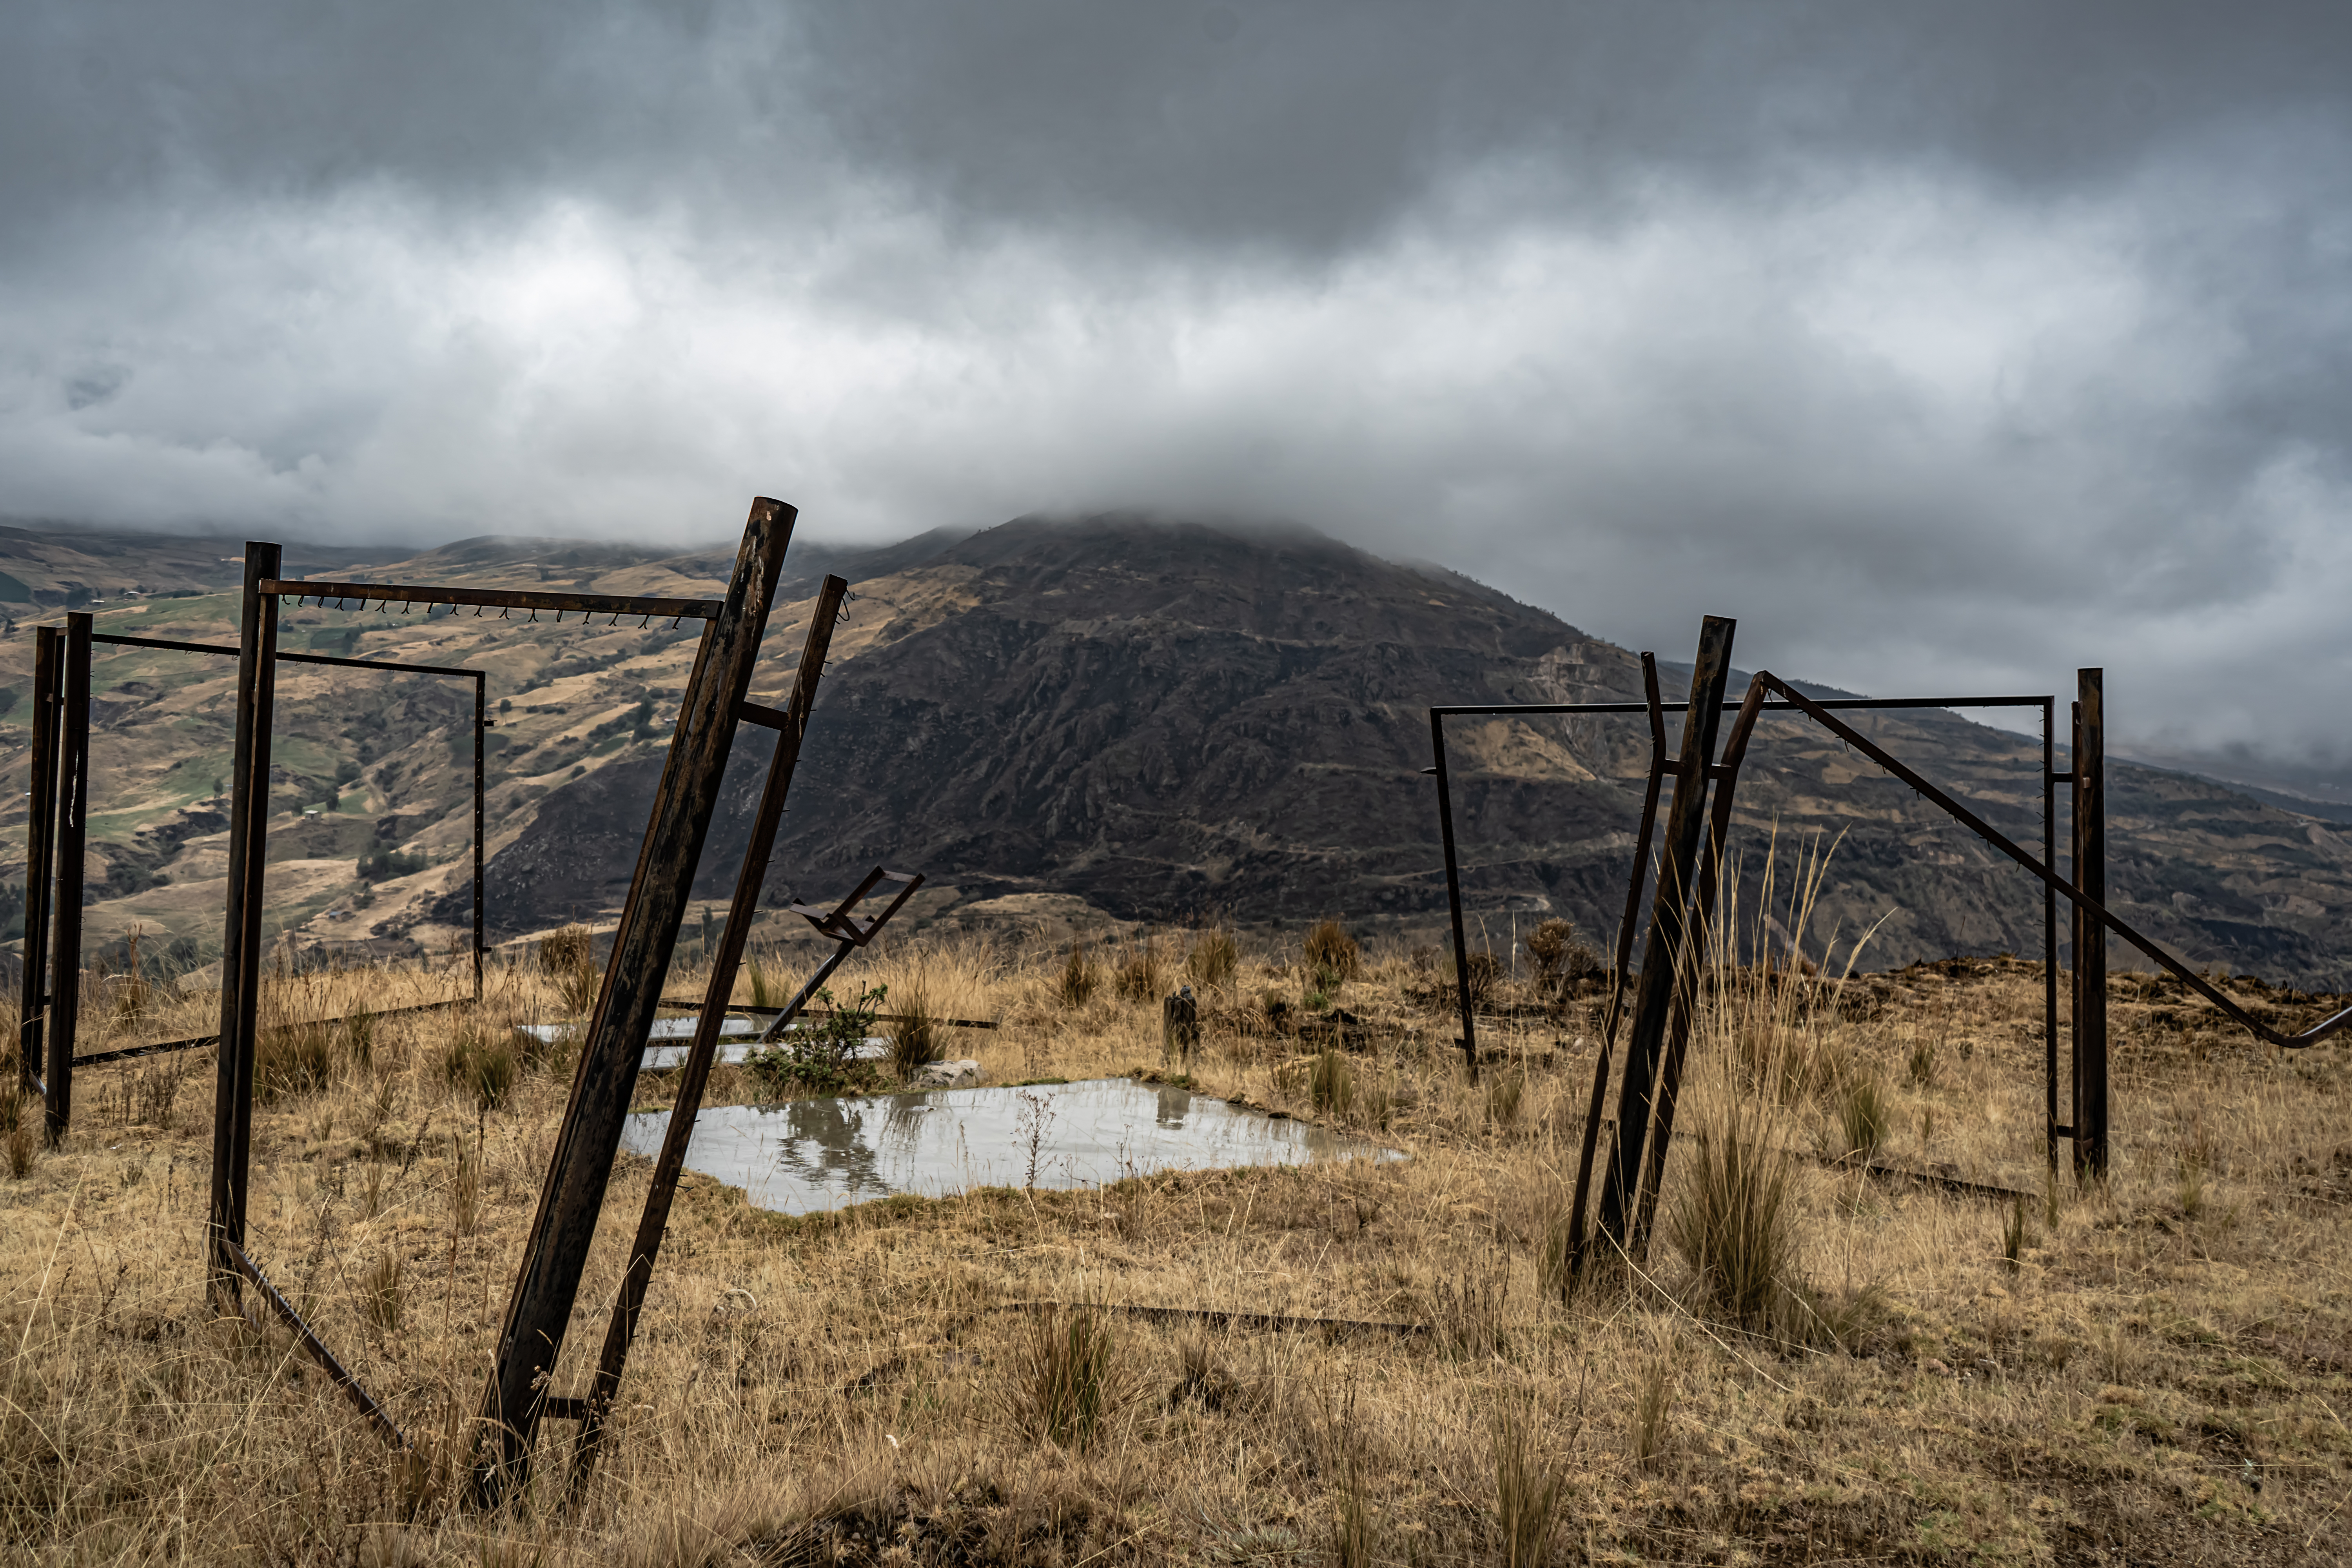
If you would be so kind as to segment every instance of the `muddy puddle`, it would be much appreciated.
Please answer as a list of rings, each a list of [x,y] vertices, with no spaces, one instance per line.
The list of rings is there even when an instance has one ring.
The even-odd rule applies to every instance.
[[[822,1211],[902,1193],[935,1198],[982,1186],[1082,1188],[1158,1172],[1320,1162],[1345,1158],[1401,1159],[1402,1154],[1360,1138],[1244,1109],[1184,1089],[1121,1079],[1028,1088],[984,1087],[856,1098],[804,1100],[779,1105],[705,1107],[698,1118],[687,1167],[745,1190],[752,1205],[792,1215]],[[630,1117],[623,1148],[651,1158],[658,1152],[671,1113],[658,1110]]]

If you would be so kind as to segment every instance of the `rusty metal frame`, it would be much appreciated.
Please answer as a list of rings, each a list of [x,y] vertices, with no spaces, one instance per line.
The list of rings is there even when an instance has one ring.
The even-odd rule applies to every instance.
[[[77,1068],[216,1045],[218,1033],[80,1056],[75,1054],[78,1038],[85,836],[89,739],[88,697],[94,644],[236,657],[236,646],[95,632],[90,614],[76,612],[64,628],[37,627],[34,806],[28,819],[26,966],[23,1052],[45,1050],[45,1074],[26,1083],[44,1099],[46,1133],[53,1147],[69,1129],[73,1075]],[[486,671],[463,667],[278,651],[275,661],[461,678],[473,682],[472,1001],[480,1001],[484,982],[484,876],[486,685]],[[38,953],[49,959],[37,991],[30,978]],[[41,900],[37,932],[32,912],[35,883]],[[437,1002],[393,1011],[402,1014],[446,1005]],[[62,639],[62,655],[42,652]],[[53,923],[57,938],[53,952],[48,945]],[[73,912],[60,921],[51,910]]]
[[[374,1402],[276,1292],[245,1247],[253,1077],[260,981],[257,966],[278,600],[422,605],[428,617],[436,606],[530,611],[528,625],[545,612],[672,619],[693,615],[706,623],[536,1217],[500,1331],[478,1434],[486,1430],[498,1452],[474,1455],[472,1495],[490,1502],[527,1472],[530,1440],[545,1402],[541,1393],[572,1307],[677,925],[712,814],[789,541],[795,510],[761,497],[753,502],[728,595],[721,601],[498,592],[415,585],[307,582],[279,577],[282,552],[274,542],[247,543],[240,628],[228,895],[223,947],[222,1020],[207,1249],[212,1291],[231,1312],[245,1314],[239,1287],[249,1280],[295,1329],[304,1346],[380,1428],[399,1436]],[[306,659],[384,668],[383,662],[299,656]]]
[[[1684,893],[1678,915],[1672,905],[1662,924],[1654,900],[1643,976],[1658,971],[1658,992],[1641,1038],[1629,1042],[1617,1129],[1603,1195],[1601,1231],[1614,1246],[1638,1250],[1652,1223],[1678,1092],[1697,956],[1711,914],[1720,836],[1728,826],[1728,787],[1716,793],[1723,824],[1707,841],[1708,864],[1704,872],[1673,856],[1660,877]],[[1571,1208],[1572,1265],[1580,1267],[1591,1239],[1586,1227],[1598,1142],[1631,967],[1634,931],[1644,895],[1660,792],[1667,778],[1700,809],[1709,784],[1733,781],[1754,721],[1744,703],[1724,701],[1719,687],[1709,713],[1740,712],[1745,720],[1717,763],[1702,751],[1698,789],[1681,788],[1691,756],[1670,762],[1654,654],[1643,653],[1644,702],[1449,705],[1431,709],[1440,816],[1457,963],[1456,983],[1465,1053],[1475,1074],[1475,1008],[1468,981],[1461,884],[1442,721],[1454,716],[1646,715],[1653,746],[1635,854],[1618,934],[1610,997],[1596,1063]],[[2076,775],[2054,771],[2051,729],[2054,698],[2037,696],[1766,700],[1753,692],[1760,713],[2032,707],[2042,711],[2042,818],[2045,857],[2054,850],[2053,786]],[[2057,1121],[2058,948],[2055,892],[2044,888],[2045,1150],[2054,1169],[2057,1139],[2075,1137],[2075,1128]],[[2074,1016],[2075,1100],[2084,1102],[2084,1063],[2105,1064],[2097,1041],[2085,1044],[2080,1010]],[[1726,670],[1731,624],[1709,616],[1702,630],[1702,664],[1708,633],[1720,625]],[[1674,962],[1653,965],[1646,955],[1664,952]],[[1685,752],[1696,729],[1685,717]]]
[[[1756,723],[1766,710],[1798,711],[1831,731],[2041,880],[2048,900],[2067,900],[2074,923],[2074,1125],[2051,1128],[2050,1148],[2060,1134],[2073,1140],[2077,1179],[2093,1184],[2107,1178],[2111,1148],[2105,1018],[2105,936],[2112,931],[2258,1037],[2283,1049],[2307,1048],[2352,1027],[2350,1006],[2293,1036],[2273,1028],[2239,1005],[2197,972],[2105,907],[2103,898],[2105,855],[2102,718],[2103,671],[2081,670],[2070,782],[2076,808],[2073,832],[2075,880],[2062,878],[2050,865],[2048,816],[2045,809],[2045,858],[2038,859],[1966,805],[1831,711],[1833,704],[1809,698],[1767,670],[1754,675],[1712,777],[1718,781],[1709,822],[1706,859],[1697,885],[1698,915],[1691,925],[1702,943],[1723,876],[1736,785]],[[1638,1257],[1653,1221],[1679,1084],[1686,1031],[1673,1040],[1661,1074],[1656,1131],[1636,1224],[1625,1244]],[[1699,954],[1695,942],[1679,953],[1680,967],[1695,976]],[[2054,1032],[2045,1054],[2054,1101]],[[2045,764],[2045,793],[2054,776]],[[1950,707],[1991,705],[1954,701]]]
[[[1770,672],[1758,672],[1751,684],[1751,700],[1770,690],[1863,753],[2040,879],[2056,898],[2066,900],[2093,926],[2112,932],[2213,1005],[2219,1011],[2264,1042],[2284,1049],[2308,1048],[2352,1027],[2352,1007],[2346,1008],[2292,1036],[2272,1027],[2234,1002],[2200,974],[2115,913],[2087,885],[2094,877],[2104,884],[2104,821],[2080,852],[2086,865],[2071,882],[1994,828],[1975,813],[1826,710],[1828,706],[1805,697]],[[2103,781],[2094,778],[2087,789],[2076,780],[2076,794],[2096,804],[2103,792]],[[2085,670],[2086,708],[2097,701],[2098,670]],[[2095,755],[2093,712],[2082,737],[2086,750]],[[1740,725],[1752,729],[1753,720],[1744,711]]]

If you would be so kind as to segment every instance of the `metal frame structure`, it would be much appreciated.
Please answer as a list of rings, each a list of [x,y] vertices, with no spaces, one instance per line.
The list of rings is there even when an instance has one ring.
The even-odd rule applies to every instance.
[[[246,1315],[240,1289],[248,1282],[380,1434],[406,1447],[399,1428],[274,1286],[246,1247],[252,1104],[259,1012],[262,898],[276,665],[282,660],[471,675],[477,681],[475,962],[478,996],[481,976],[481,731],[487,724],[481,672],[278,652],[278,606],[284,599],[347,607],[395,604],[526,618],[700,619],[705,623],[529,1237],[502,1321],[475,1429],[469,1493],[478,1505],[491,1505],[527,1477],[539,1421],[551,1415],[583,1420],[578,1474],[587,1474],[637,1321],[816,694],[848,584],[837,575],[824,579],[788,709],[780,711],[747,700],[797,512],[789,504],[754,499],[726,596],[719,600],[467,589],[283,579],[278,544],[247,544],[238,644],[233,648],[119,637],[97,640],[236,654],[238,659],[219,1033],[212,1037],[107,1053],[101,1059],[219,1043],[206,1247],[209,1289],[226,1311]],[[780,731],[726,931],[703,1002],[667,1147],[646,1206],[590,1398],[564,1399],[546,1390],[578,1292],[652,1023],[739,724]],[[79,852],[86,791],[89,616],[72,637],[38,627],[36,679],[43,696],[34,735],[36,794],[27,928],[48,941],[59,862]],[[793,1004],[795,1011],[847,952],[868,943],[923,879],[879,868],[834,910],[793,906],[842,944]],[[25,1062],[71,1039],[72,1026],[29,1008]],[[858,916],[855,907],[885,881],[897,890],[878,915]],[[78,920],[56,919],[58,942],[79,953]],[[69,771],[62,743],[79,737]]]
[[[1639,1256],[1653,1222],[1672,1131],[1698,975],[1721,879],[1737,780],[1757,721],[1767,711],[1800,713],[1830,730],[2044,883],[2045,1151],[2054,1172],[2058,1139],[2071,1139],[2079,1179],[2104,1180],[2109,1161],[2105,932],[2113,931],[2272,1045],[2300,1049],[2352,1026],[2350,1008],[2294,1037],[2272,1030],[2105,907],[2103,671],[2079,671],[2070,770],[2053,768],[2054,697],[1814,700],[1769,672],[1757,673],[1740,704],[1724,701],[1734,622],[1712,616],[1704,620],[1678,762],[1669,763],[1654,655],[1642,654],[1646,702],[1433,707],[1431,721],[1466,1059],[1475,1079],[1475,1020],[1443,729],[1444,716],[1646,712],[1652,724],[1653,757],[1571,1208],[1571,1255],[1580,1268],[1588,1245],[1585,1223],[1597,1143],[1662,783],[1676,780],[1621,1087],[1619,1114],[1601,1196],[1599,1231],[1617,1249]],[[1832,710],[1948,709],[2021,706],[2042,709],[2042,858],[2037,858],[1835,715]],[[2073,917],[2072,1124],[2057,1122],[2057,900],[2066,899]],[[2071,881],[2056,875],[2053,805],[2058,783],[2072,786]],[[1715,734],[1721,712],[1738,713],[1717,763]]]
[[[226,645],[95,633],[92,614],[75,611],[63,628],[37,626],[32,773],[28,833],[24,996],[18,1051],[22,1086],[43,1099],[45,1135],[53,1147],[69,1129],[73,1073],[77,1068],[215,1045],[219,1035],[200,1036],[78,1057],[89,735],[89,700],[94,644],[235,657],[240,648]],[[484,953],[484,731],[488,727],[485,672],[459,667],[278,651],[276,661],[469,679],[474,686],[472,862],[473,1001],[482,994]],[[404,1013],[447,1005],[437,1003],[395,1010]]]
[[[233,797],[209,1246],[214,1291],[234,1306],[241,1281],[267,1282],[245,1250],[252,1079],[258,998],[259,894],[278,600],[417,605],[425,610],[529,612],[525,624],[571,614],[705,622],[595,1005],[588,1022],[562,1126],[495,1345],[471,1445],[469,1496],[489,1507],[527,1478],[540,1421],[548,1415],[586,1419],[600,1410],[597,1399],[564,1400],[549,1392],[593,1238],[653,1019],[739,725],[749,723],[780,731],[751,843],[739,873],[735,910],[710,979],[673,1124],[688,1136],[708,1073],[847,583],[825,579],[789,709],[781,712],[747,700],[796,512],[788,505],[761,497],[753,501],[726,597],[706,600],[457,589],[421,585],[282,580],[278,545],[248,544],[240,644],[236,788]],[[682,1161],[683,1144],[650,1196],[597,1386],[616,1384]],[[366,1411],[373,1402],[299,1323],[311,1353]],[[264,1297],[293,1323],[275,1291]]]

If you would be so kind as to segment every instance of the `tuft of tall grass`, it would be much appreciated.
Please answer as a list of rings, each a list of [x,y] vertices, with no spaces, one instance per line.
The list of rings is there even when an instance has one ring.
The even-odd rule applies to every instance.
[[[445,1078],[455,1089],[470,1096],[482,1112],[497,1111],[509,1102],[518,1073],[518,1062],[510,1030],[500,1030],[478,1020],[468,1020],[457,1032],[442,1060]]]
[[[1440,1279],[1432,1290],[1433,1327],[1440,1352],[1457,1360],[1482,1360],[1507,1354],[1510,1342],[1508,1268],[1499,1268],[1484,1281],[1466,1275],[1460,1279]]]
[[[585,1016],[594,1006],[603,976],[594,964],[593,933],[587,925],[575,923],[562,928],[541,940],[537,950],[541,968],[554,981],[564,1009],[573,1016]]]
[[[1798,1274],[1792,1168],[1790,1156],[1760,1136],[1760,1130],[1735,1113],[1696,1133],[1667,1221],[1665,1234],[1694,1273],[1694,1292],[1704,1308],[1736,1328],[1762,1334],[1786,1328]]]
[[[377,1328],[388,1332],[399,1330],[403,1313],[403,1262],[396,1249],[379,1256],[367,1270],[362,1281],[362,1303],[365,1318]]]
[[[256,1098],[265,1104],[324,1089],[332,1078],[336,1057],[333,1025],[321,1021],[310,1020],[275,1025],[259,1032],[256,1043],[254,1084]]]
[[[1203,929],[1196,937],[1186,958],[1186,973],[1195,984],[1204,989],[1224,987],[1232,982],[1239,965],[1239,949],[1232,929],[1221,924]]]
[[[1055,984],[1055,994],[1063,1006],[1074,1010],[1085,1006],[1101,985],[1101,971],[1087,943],[1079,941],[1069,947]]]
[[[1311,927],[1303,942],[1303,957],[1318,989],[1329,994],[1358,976],[1361,967],[1360,949],[1355,938],[1336,921],[1327,919]]]
[[[1496,1073],[1487,1082],[1486,1096],[1486,1111],[1488,1124],[1497,1129],[1508,1129],[1517,1122],[1525,1098],[1526,1077],[1522,1070]]]
[[[1157,998],[1160,993],[1160,966],[1156,940],[1148,934],[1126,950],[1111,966],[1111,983],[1116,993],[1122,999],[1131,1003],[1144,1003]]]
[[[1004,1396],[1017,1428],[1026,1436],[1077,1453],[1091,1448],[1124,1396],[1115,1361],[1118,1346],[1107,1316],[1089,1308],[1047,1307],[1035,1314],[1026,1328],[1011,1360],[1010,1379]]]
[[[1840,1092],[1836,1102],[1837,1135],[1842,1143],[1834,1152],[1840,1158],[1867,1163],[1875,1157],[1885,1142],[1893,1122],[1894,1110],[1876,1074],[1864,1071],[1852,1075]]]
[[[918,969],[898,981],[891,999],[898,1018],[888,1026],[891,1070],[901,1081],[910,1081],[921,1068],[940,1058],[945,1055],[932,990],[924,974]]]
[[[453,1137],[453,1169],[450,1191],[450,1215],[454,1232],[459,1236],[472,1235],[480,1218],[481,1173],[479,1161],[468,1148],[462,1135]]]
[[[1661,1352],[1643,1362],[1637,1373],[1634,1406],[1629,1434],[1630,1457],[1643,1469],[1657,1469],[1667,1454],[1670,1437],[1670,1417],[1677,1392],[1672,1355]]]
[[[1938,1053],[1936,1044],[1929,1040],[1920,1040],[1913,1046],[1906,1061],[1906,1077],[1913,1086],[1923,1089],[1933,1087],[1938,1072]]]
[[[0,1095],[0,1160],[4,1160],[11,1180],[22,1180],[30,1173],[37,1148],[37,1136],[32,1125],[37,1118],[28,1110],[29,1100],[13,1077]]]
[[[1507,1568],[1532,1568],[1545,1561],[1565,1488],[1565,1476],[1543,1463],[1537,1453],[1528,1420],[1516,1409],[1506,1408],[1494,1418],[1492,1445],[1496,1513],[1500,1563]]]
[[[1311,1062],[1308,1073],[1309,1100],[1317,1113],[1337,1117],[1346,1117],[1354,1106],[1356,1094],[1354,1076],[1348,1059],[1335,1049],[1326,1047]]]
[[[2002,1252],[2006,1270],[2013,1274],[2020,1270],[2021,1253],[2028,1237],[2028,1212],[2027,1200],[2020,1194],[2004,1213],[2002,1229]]]

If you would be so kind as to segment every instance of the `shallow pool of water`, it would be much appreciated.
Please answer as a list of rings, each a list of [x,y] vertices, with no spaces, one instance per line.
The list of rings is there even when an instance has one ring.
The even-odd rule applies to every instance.
[[[818,1212],[897,1194],[942,1197],[979,1186],[1086,1187],[1155,1172],[1308,1163],[1344,1158],[1401,1159],[1403,1155],[1360,1138],[1237,1107],[1182,1089],[1119,1079],[1023,1089],[990,1087],[856,1098],[803,1100],[779,1105],[707,1107],[698,1114],[687,1168],[745,1190],[753,1206],[793,1214]],[[630,1117],[622,1147],[650,1158],[658,1153],[671,1113],[658,1110]]]

